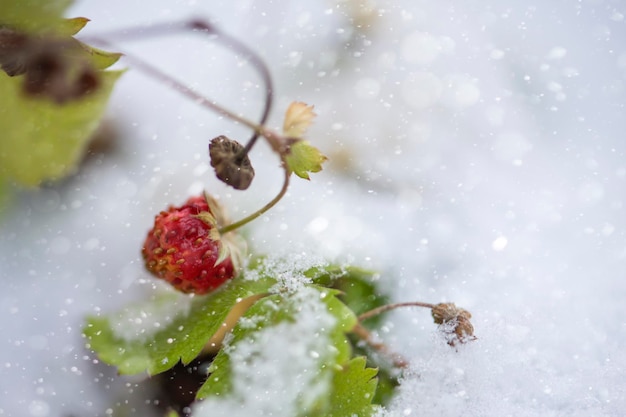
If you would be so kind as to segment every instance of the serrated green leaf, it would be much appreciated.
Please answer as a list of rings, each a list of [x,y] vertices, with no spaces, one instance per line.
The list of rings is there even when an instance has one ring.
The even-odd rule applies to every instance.
[[[333,380],[333,388],[330,393],[331,397],[330,406],[327,417],[350,417],[354,416],[365,417],[372,416],[376,409],[372,402],[376,393],[377,383],[377,370],[372,368],[366,368],[366,357],[356,357],[351,360],[342,366],[341,369],[335,370]]]
[[[215,358],[210,369],[211,374],[197,395],[205,400],[199,406],[218,414],[234,404],[260,414],[271,411],[274,406],[281,407],[282,415],[305,416],[326,416],[330,405],[330,392],[333,388],[334,371],[349,360],[351,352],[345,333],[353,328],[357,320],[352,312],[336,298],[338,291],[308,284],[296,291],[277,294],[263,299],[250,308],[234,330],[228,344]],[[254,393],[261,389],[265,392],[262,398]]]
[[[61,106],[48,100],[24,97],[21,91],[21,77],[10,77],[0,71],[0,95],[7,100],[0,110],[0,125],[3,133],[0,137],[0,176],[27,186],[36,186],[46,180],[54,180],[67,175],[73,171],[82,155],[88,139],[98,126],[114,84],[122,72],[118,71],[101,72],[101,85],[98,90],[80,99]]]
[[[328,159],[315,147],[313,147],[307,140],[297,140],[290,148],[290,150],[285,159],[289,169],[298,176],[305,179],[310,180],[309,173],[315,173],[322,170],[322,163]]]
[[[187,364],[198,355],[208,341],[221,327],[229,313],[237,303],[249,297],[264,293],[276,281],[266,278],[247,280],[241,276],[226,284],[216,292],[206,296],[191,299],[187,296],[176,294],[179,305],[178,310],[172,300],[154,300],[143,305],[138,305],[111,317],[89,317],[84,332],[90,348],[94,350],[102,360],[117,367],[121,374],[134,374],[144,372],[154,374],[162,372],[174,366],[179,360]],[[148,321],[142,319],[147,311],[151,311],[153,318]],[[152,324],[156,321],[160,323],[158,329]]]

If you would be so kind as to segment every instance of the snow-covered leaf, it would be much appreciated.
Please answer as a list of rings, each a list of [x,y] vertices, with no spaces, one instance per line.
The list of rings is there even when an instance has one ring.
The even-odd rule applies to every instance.
[[[264,293],[275,281],[268,278],[257,278],[251,281],[240,275],[215,293],[206,296],[193,298],[183,295],[175,294],[164,300],[160,298],[141,304],[136,304],[121,312],[107,317],[90,317],[84,330],[90,348],[94,350],[102,360],[117,367],[121,374],[134,374],[146,371],[151,374],[162,372],[172,367],[180,360],[184,363],[188,363],[196,357],[215,333],[220,329],[235,305],[248,298]]]
[[[345,335],[356,324],[356,315],[336,298],[338,291],[307,284],[294,292],[288,291],[267,297],[255,304],[239,321],[225,347],[217,356],[211,365],[209,377],[197,396],[204,399],[193,413],[196,417],[212,415],[241,415],[242,410],[248,413],[252,410],[258,415],[295,416],[329,416],[328,411],[334,407],[331,399],[334,381],[338,380],[335,371],[350,360],[351,349]]]

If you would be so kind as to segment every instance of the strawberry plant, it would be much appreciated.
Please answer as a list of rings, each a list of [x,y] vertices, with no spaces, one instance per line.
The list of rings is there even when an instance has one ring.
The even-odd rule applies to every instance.
[[[259,73],[266,90],[265,105],[259,122],[250,121],[206,98],[146,62],[127,54],[127,63],[217,113],[250,128],[252,133],[245,145],[219,134],[208,144],[208,153],[217,178],[237,190],[246,190],[256,175],[248,154],[259,139],[266,140],[282,167],[282,185],[277,195],[257,211],[238,221],[231,221],[225,208],[219,207],[209,189],[201,196],[191,196],[185,201],[171,201],[171,206],[156,214],[153,228],[147,232],[141,251],[147,272],[153,275],[156,283],[166,281],[171,287],[159,286],[150,299],[133,303],[122,310],[89,317],[83,331],[88,347],[103,361],[117,368],[121,375],[145,374],[156,381],[161,374],[171,381],[174,370],[194,370],[198,379],[191,385],[172,386],[186,397],[175,401],[156,400],[167,409],[167,415],[196,415],[374,416],[393,393],[393,387],[407,361],[372,335],[371,328],[377,325],[376,318],[395,307],[428,307],[446,340],[453,347],[474,337],[470,313],[451,304],[406,303],[389,304],[377,283],[376,274],[353,266],[324,263],[298,254],[279,257],[249,248],[238,232],[278,204],[285,195],[293,175],[307,180],[322,169],[326,156],[304,137],[315,116],[313,106],[297,101],[287,107],[281,132],[267,127],[266,122],[272,106],[272,81],[264,61],[239,41],[203,21],[196,21],[139,31],[124,31],[124,40],[188,30],[213,37],[246,58]],[[86,23],[86,19],[61,19],[62,6],[41,9],[41,20],[36,25],[20,17],[21,9],[4,2],[0,35],[0,64],[4,72],[0,86],[32,107],[35,127],[43,120],[71,119],[69,124],[50,122],[50,140],[55,141],[55,129],[76,133],[63,145],[43,147],[63,151],[63,156],[45,151],[28,153],[30,160],[14,164],[0,164],[0,178],[32,185],[64,175],[75,166],[77,155],[100,115],[112,84],[119,73],[102,71],[120,57],[86,46],[87,42],[107,47],[121,32],[76,41],[72,36]],[[18,124],[25,120],[16,118],[8,144],[18,153],[20,145],[42,148],[35,134]],[[23,164],[38,165],[40,169],[24,169]],[[6,123],[14,116],[5,111]]]

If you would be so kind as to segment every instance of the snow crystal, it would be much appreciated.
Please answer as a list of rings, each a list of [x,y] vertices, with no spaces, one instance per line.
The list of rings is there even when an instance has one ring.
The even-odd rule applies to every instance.
[[[246,275],[246,279],[256,279],[260,275],[265,275],[276,279],[277,283],[270,291],[275,292],[287,291],[292,292],[299,290],[306,284],[311,283],[311,279],[306,277],[303,273],[310,269],[327,265],[326,261],[317,255],[306,253],[286,253],[284,254],[276,253],[265,258],[257,271],[249,271]]]
[[[505,249],[508,243],[508,239],[504,236],[500,236],[494,240],[491,245],[493,250],[496,251],[501,251]]]
[[[319,374],[321,356],[318,352],[328,352],[328,335],[335,323],[335,319],[326,309],[326,305],[319,300],[318,293],[308,288],[301,288],[293,296],[299,308],[293,322],[282,322],[277,325],[263,329],[248,340],[242,341],[235,345],[226,347],[232,368],[232,393],[219,397],[209,397],[194,408],[193,417],[211,416],[248,417],[253,409],[256,416],[290,417],[311,406],[318,396],[326,390],[330,381],[331,374],[327,372],[322,379]]]

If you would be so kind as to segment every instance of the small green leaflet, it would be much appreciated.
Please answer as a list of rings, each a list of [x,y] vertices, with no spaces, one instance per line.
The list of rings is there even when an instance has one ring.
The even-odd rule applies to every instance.
[[[226,284],[221,290],[206,296],[193,298],[190,302],[188,296],[177,294],[170,294],[170,298],[165,300],[158,299],[131,307],[126,311],[107,317],[89,317],[84,332],[90,348],[96,351],[101,360],[116,366],[121,374],[135,374],[145,372],[152,374],[160,373],[172,367],[180,360],[184,363],[188,363],[196,357],[208,341],[220,328],[234,306],[240,301],[252,296],[264,293],[275,282],[270,279],[247,280],[241,276]],[[142,320],[148,310],[154,316],[162,316],[165,320]],[[135,334],[139,337],[129,337],[134,322],[136,325]],[[177,309],[175,302],[176,298],[180,304]],[[159,322],[158,329],[153,323]],[[123,327],[123,333],[118,330]],[[189,305],[183,306],[186,301]]]
[[[315,173],[322,170],[322,163],[326,161],[327,157],[322,154],[319,150],[311,145],[308,141],[299,139],[295,141],[290,147],[290,149],[285,159],[289,169],[298,176],[304,179],[310,180],[309,173]]]
[[[313,107],[301,102],[294,102],[287,108],[283,125],[283,134],[288,138],[291,144],[285,160],[290,171],[302,178],[309,180],[309,173],[314,173],[322,170],[322,164],[327,158],[316,148],[312,146],[309,142],[302,139],[306,131],[313,121],[316,115],[313,110]]]
[[[372,404],[376,391],[377,385],[377,370],[375,369],[366,367],[366,360],[363,356],[354,358],[344,365],[339,370],[335,370],[333,381],[333,389],[330,394],[331,396],[331,404],[330,409],[326,415],[330,417],[371,416],[376,410],[376,406]]]

